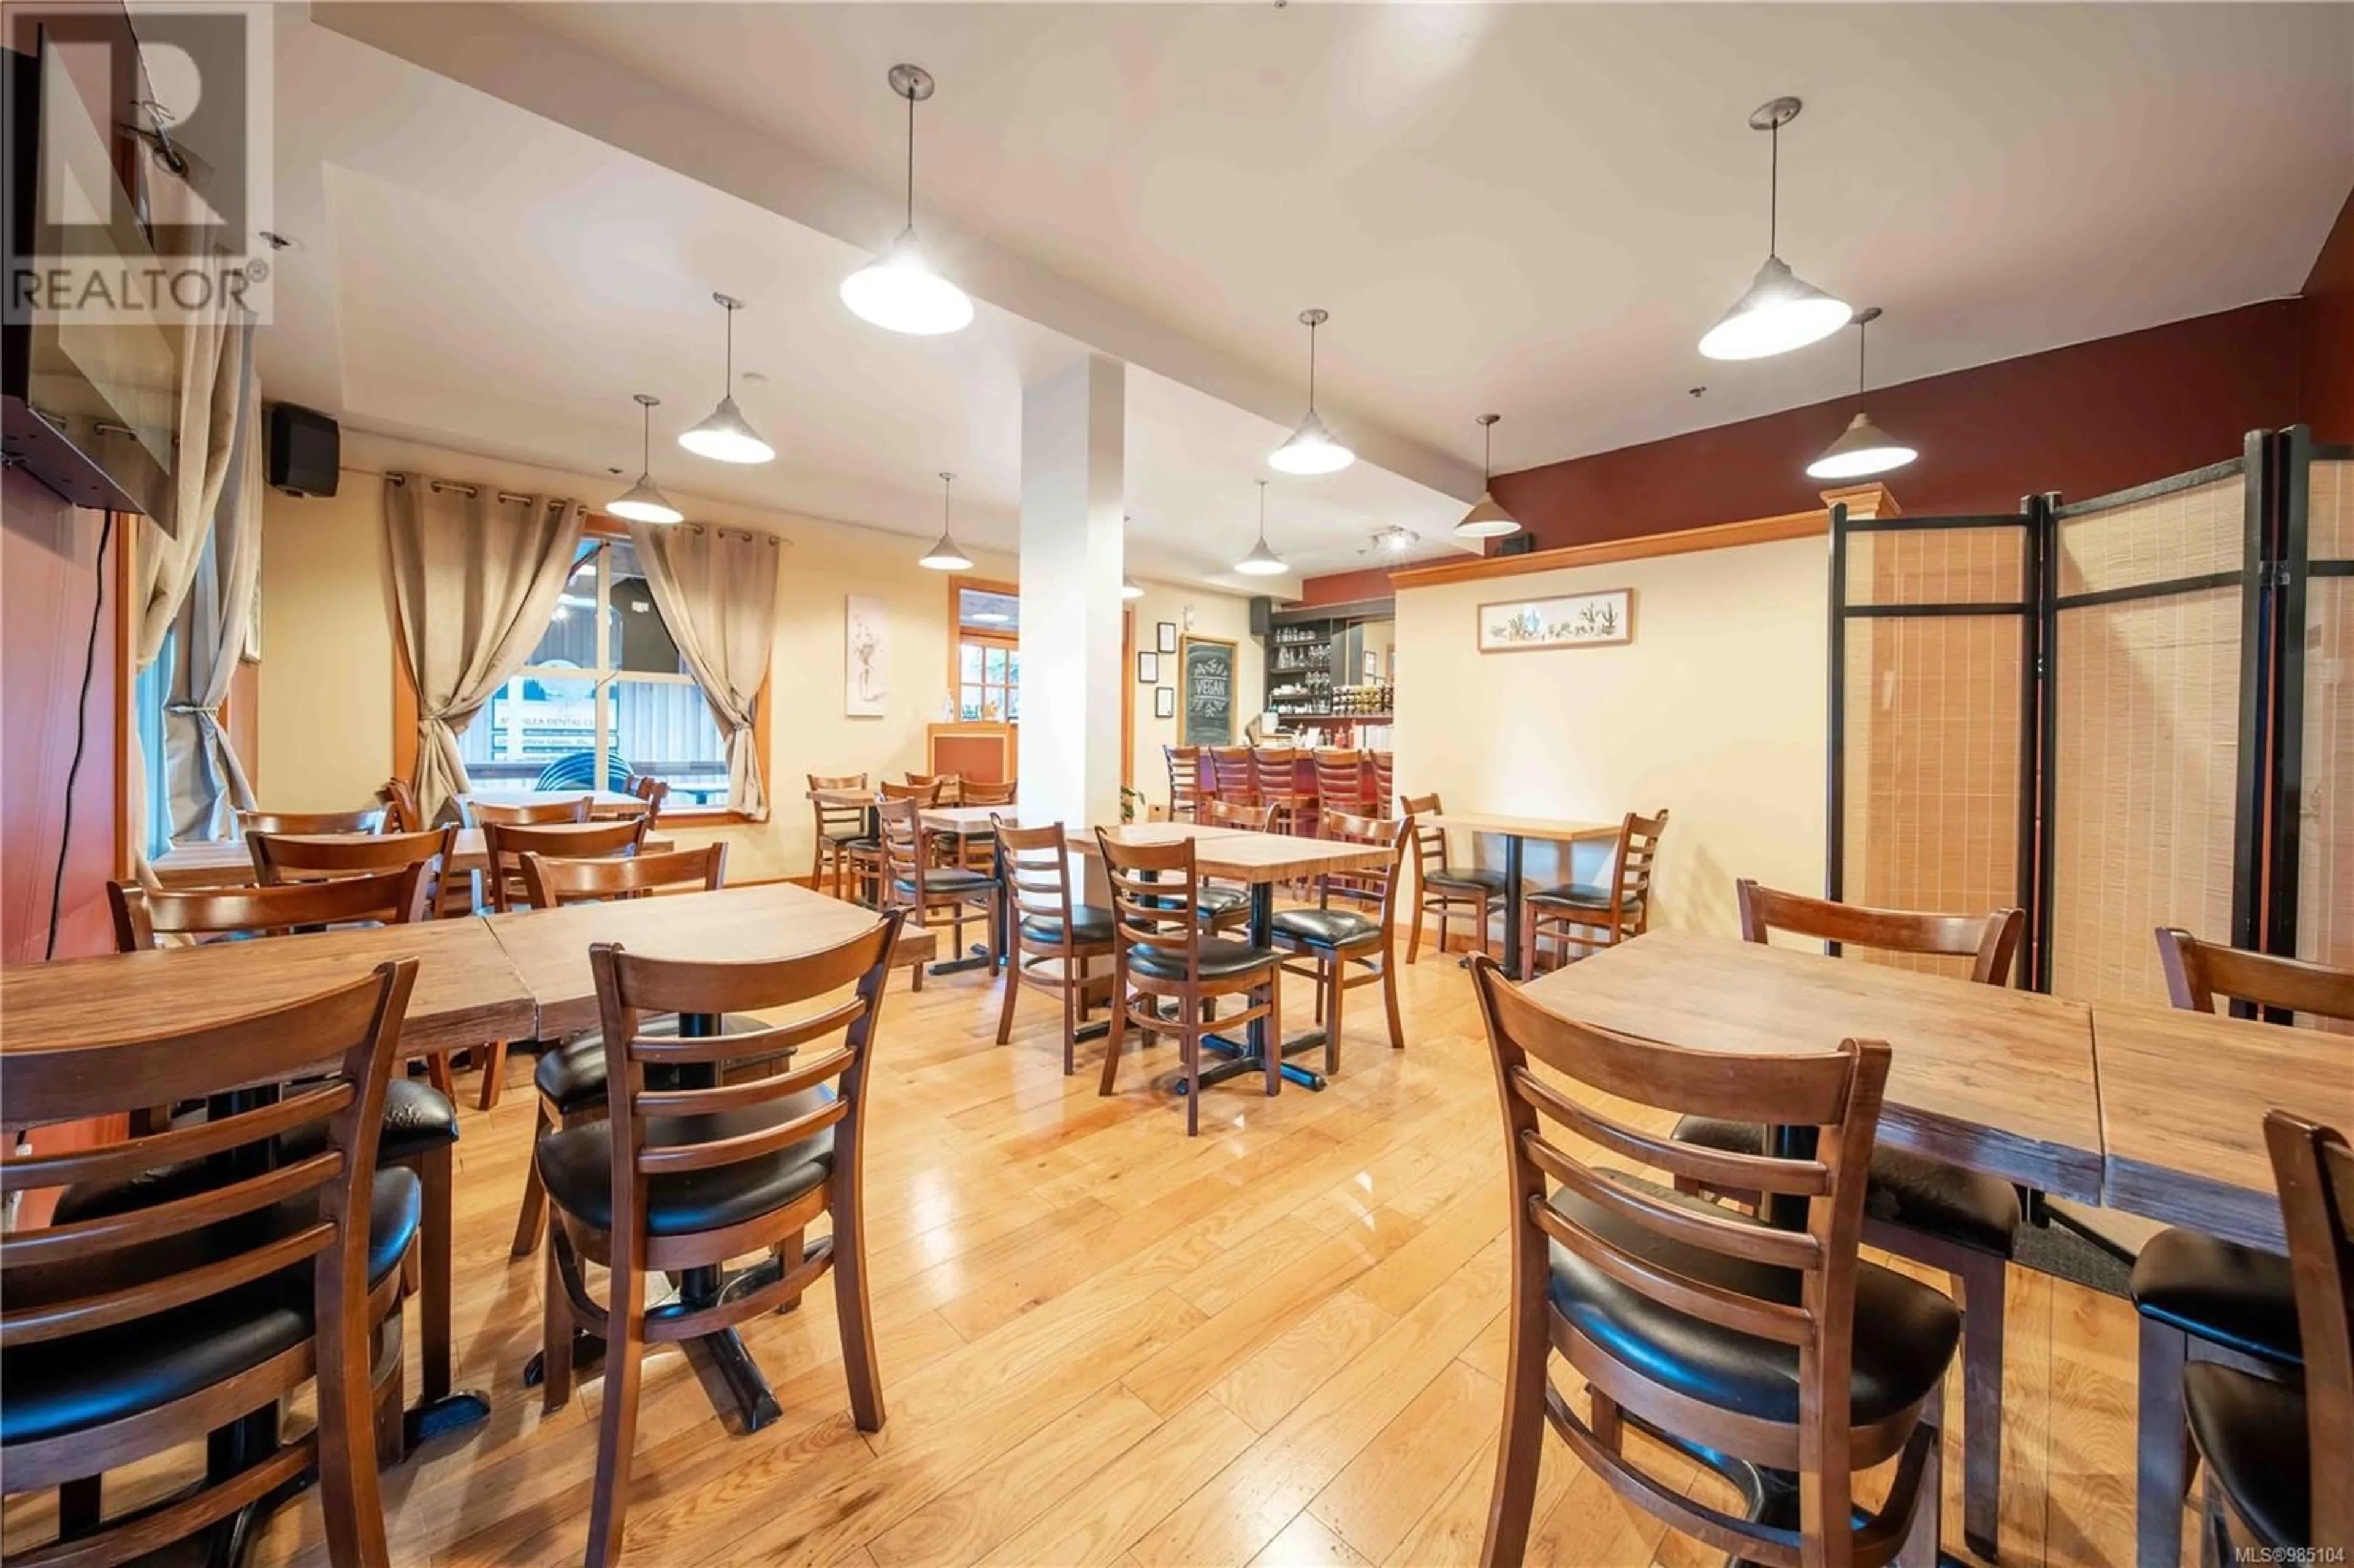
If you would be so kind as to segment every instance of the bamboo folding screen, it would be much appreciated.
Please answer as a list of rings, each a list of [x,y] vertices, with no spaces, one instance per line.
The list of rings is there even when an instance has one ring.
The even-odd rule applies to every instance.
[[[2316,448],[2303,429],[2251,433],[2240,459],[2084,503],[2031,495],[2016,514],[1946,518],[1832,518],[1829,895],[1879,906],[1975,913],[2014,903],[2031,911],[2020,982],[2084,999],[2163,1001],[2153,928],[2179,925],[2204,938],[2354,966],[2354,449]]]

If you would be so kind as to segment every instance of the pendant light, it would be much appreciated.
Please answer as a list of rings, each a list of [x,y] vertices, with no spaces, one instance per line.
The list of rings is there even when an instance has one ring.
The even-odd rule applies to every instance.
[[[943,471],[938,474],[943,482],[943,533],[938,541],[919,558],[918,564],[925,567],[938,570],[963,570],[970,568],[973,564],[954,541],[949,524],[949,504],[950,488],[956,476],[953,472]]]
[[[1145,590],[1130,577],[1124,575],[1120,590],[1121,598],[1126,600],[1133,600],[1142,598]],[[1125,530],[1132,519],[1130,515],[1123,514],[1123,554],[1125,554]]]
[[[1846,324],[1854,313],[1847,304],[1797,278],[1778,256],[1778,131],[1798,114],[1803,105],[1797,98],[1783,96],[1763,105],[1748,118],[1751,129],[1767,132],[1772,139],[1769,197],[1769,255],[1748,290],[1698,344],[1702,355],[1720,360],[1747,360],[1777,355],[1826,338]]]
[[[1805,470],[1809,478],[1843,479],[1872,476],[1906,466],[1917,458],[1917,450],[1882,432],[1860,408],[1842,435]],[[1854,317],[1859,335],[1859,400],[1865,390],[1865,348],[1869,324],[1882,313],[1879,306],[1866,308]]]
[[[1262,576],[1280,574],[1288,569],[1283,560],[1271,550],[1266,536],[1266,491],[1269,482],[1263,479],[1257,482],[1259,491],[1259,530],[1257,543],[1251,552],[1234,567],[1236,572],[1246,575]]]
[[[1483,489],[1478,502],[1456,525],[1454,531],[1457,536],[1474,539],[1505,535],[1518,532],[1522,524],[1493,499],[1490,487],[1490,473],[1492,449],[1492,428],[1501,416],[1491,413],[1477,417],[1477,422],[1483,428]]]
[[[858,317],[886,329],[908,334],[935,335],[955,332],[969,324],[974,315],[971,301],[962,291],[934,270],[919,249],[913,225],[914,135],[915,104],[933,95],[935,79],[920,67],[903,63],[892,67],[886,79],[892,90],[907,101],[907,223],[887,251],[843,281],[840,290],[842,300]]]
[[[714,292],[713,299],[726,312],[726,366],[723,398],[710,416],[679,436],[679,444],[687,450],[716,461],[739,464],[765,463],[775,459],[775,450],[758,434],[743,415],[733,397],[732,342],[733,314],[743,307],[743,301],[724,293]]]
[[[1332,437],[1315,409],[1316,329],[1330,320],[1328,312],[1319,307],[1301,312],[1298,320],[1310,330],[1308,411],[1292,434],[1269,458],[1269,465],[1288,474],[1320,475],[1345,470],[1354,460],[1353,452]]]
[[[684,514],[652,482],[650,471],[651,411],[661,400],[643,392],[632,395],[642,407],[643,424],[642,441],[642,471],[633,488],[607,505],[607,512],[630,521],[658,524],[681,523]]]

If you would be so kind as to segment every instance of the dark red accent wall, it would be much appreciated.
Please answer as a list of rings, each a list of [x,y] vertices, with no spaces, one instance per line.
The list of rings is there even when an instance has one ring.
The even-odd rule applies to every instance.
[[[2313,373],[2302,343],[2306,302],[2294,299],[2267,302],[1875,390],[1869,404],[1879,424],[1914,441],[1923,456],[1884,480],[1908,514],[2008,511],[2027,493],[2055,489],[2074,499],[2096,495],[2237,455],[2247,429],[2296,423]],[[1854,411],[1854,398],[1844,398],[1496,477],[1493,493],[1522,522],[1540,549],[1669,532],[1816,508],[1825,483],[1805,476],[1804,465],[1836,438]],[[1386,574],[1375,569],[1312,579],[1303,585],[1305,602],[1328,603],[1387,594]],[[2343,380],[2354,353],[2339,352],[2332,368]]]
[[[2312,428],[2317,440],[2335,442],[2354,442],[2354,195],[2349,196],[2304,287],[2305,334],[2300,418]]]
[[[118,709],[118,531],[100,559],[101,514],[74,508],[19,470],[9,469],[0,498],[0,961],[12,964],[43,959],[65,814],[66,783],[74,748],[76,704],[97,593],[105,591],[86,706],[84,751],[76,783],[57,952],[61,957],[113,950],[103,885],[115,871],[119,786],[115,715]]]

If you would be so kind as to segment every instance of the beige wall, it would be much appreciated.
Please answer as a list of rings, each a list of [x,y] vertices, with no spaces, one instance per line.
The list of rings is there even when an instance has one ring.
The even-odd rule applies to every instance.
[[[1614,821],[1628,810],[1673,812],[1660,847],[1653,918],[1659,925],[1730,932],[1736,928],[1731,883],[1740,874],[1808,892],[1820,889],[1823,873],[1827,673],[1825,547],[1817,538],[1405,590],[1397,596],[1398,693],[1396,783],[1401,795],[1434,792],[1458,809]],[[1485,602],[1620,588],[1634,589],[1634,641],[1622,647],[1482,654],[1476,648],[1476,608]],[[1558,878],[1553,854],[1531,844],[1526,872],[1532,885]],[[1500,845],[1482,844],[1482,859],[1499,863]],[[1580,853],[1578,880],[1594,874]]]
[[[948,693],[949,607],[945,576],[915,566],[921,541],[836,523],[716,503],[688,502],[693,516],[784,535],[777,641],[769,688],[770,751],[765,761],[774,810],[770,821],[676,834],[687,843],[726,838],[734,880],[802,874],[809,869],[812,832],[804,775],[864,770],[880,779],[924,767],[926,725],[938,720]],[[286,810],[334,809],[368,800],[392,771],[393,642],[380,479],[346,471],[334,499],[302,499],[271,493],[266,503],[260,711],[260,773],[266,804]],[[614,488],[610,477],[582,477],[347,430],[343,459],[349,469],[416,470],[454,479],[599,499]],[[882,718],[843,715],[843,597],[855,592],[883,600],[890,623],[890,704]],[[1257,691],[1257,645],[1246,636],[1246,603],[1239,598],[1153,583],[1137,602],[1140,646],[1150,647],[1155,620],[1182,620],[1188,603],[1204,633],[1238,638],[1247,691]],[[1155,801],[1166,796],[1159,747],[1174,726],[1152,720],[1150,687],[1137,687],[1137,779]],[[971,575],[1014,579],[1013,557],[980,553]]]
[[[1264,694],[1263,644],[1249,633],[1247,599],[1139,578],[1146,595],[1129,603],[1134,613],[1136,647],[1140,652],[1155,650],[1158,622],[1174,622],[1180,633],[1233,641],[1236,645],[1237,688],[1235,722],[1238,739],[1245,724],[1257,713]],[[1144,793],[1148,806],[1164,808],[1168,805],[1168,776],[1163,747],[1178,744],[1179,719],[1154,718],[1154,686],[1137,684],[1132,660],[1127,677],[1135,703],[1131,785]],[[1176,654],[1161,655],[1160,683],[1180,694]]]

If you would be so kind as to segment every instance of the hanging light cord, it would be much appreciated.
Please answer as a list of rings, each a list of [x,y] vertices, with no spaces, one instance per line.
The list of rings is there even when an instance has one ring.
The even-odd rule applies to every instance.
[[[1483,492],[1488,488],[1491,476],[1492,436],[1492,423],[1483,425]]]
[[[1311,322],[1310,325],[1310,358],[1308,387],[1310,413],[1313,414],[1315,408],[1316,358],[1316,338],[1317,323]],[[1264,484],[1262,481],[1262,501]]]
[[[1769,256],[1777,255],[1778,228],[1778,135],[1780,124],[1778,118],[1771,127],[1769,132],[1770,150],[1769,158]]]
[[[1263,548],[1266,545],[1265,502],[1265,494],[1268,481],[1263,480],[1257,481],[1259,494],[1259,518],[1258,539],[1259,544]],[[1313,331],[1311,327],[1311,345],[1313,341]]]
[[[912,228],[912,192],[913,185],[916,97],[911,93],[907,95],[907,138],[906,192],[907,228]]]
[[[723,396],[732,396],[733,378],[732,365],[732,322],[737,307],[730,303],[725,307],[726,322],[726,332],[725,366],[723,390]]]
[[[1862,397],[1867,387],[1866,373],[1866,346],[1868,343],[1869,321],[1858,323],[1859,335],[1859,399]]]
[[[650,477],[650,444],[651,404],[642,404],[642,480]]]

